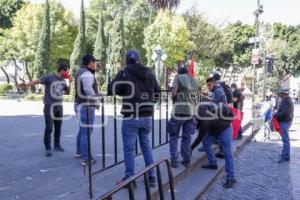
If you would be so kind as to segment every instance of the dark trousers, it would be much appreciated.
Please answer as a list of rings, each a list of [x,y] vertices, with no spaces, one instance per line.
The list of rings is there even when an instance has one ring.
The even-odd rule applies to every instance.
[[[51,149],[51,134],[53,131],[53,124],[54,126],[54,146],[60,146],[60,140],[62,121],[63,113],[63,109],[62,105],[54,105],[56,106],[49,104],[51,105],[44,105],[44,113],[45,123],[44,142],[46,151]]]

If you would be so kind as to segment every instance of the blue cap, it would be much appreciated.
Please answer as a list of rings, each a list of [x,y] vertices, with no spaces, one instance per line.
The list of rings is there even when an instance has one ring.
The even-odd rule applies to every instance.
[[[139,52],[134,50],[129,50],[127,53],[126,58],[126,62],[127,64],[139,62],[141,59]]]
[[[280,89],[279,93],[281,93],[289,95],[289,90],[291,89],[287,88],[284,88]]]

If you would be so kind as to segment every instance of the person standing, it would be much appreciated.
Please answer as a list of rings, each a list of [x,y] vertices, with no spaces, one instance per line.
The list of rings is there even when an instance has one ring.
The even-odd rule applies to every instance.
[[[241,112],[243,111],[243,108],[245,97],[240,89],[238,89],[236,84],[234,83],[232,83],[231,86],[232,92],[233,90],[233,96],[232,94],[233,98],[232,99],[233,103],[233,107]],[[243,130],[242,132],[242,127],[240,127],[239,130],[237,139],[241,139],[242,138]]]
[[[97,66],[97,60],[91,54],[85,54],[82,59],[82,64],[75,76],[75,98],[74,107],[76,115],[79,121],[79,129],[76,143],[77,149],[75,155],[76,158],[81,158],[84,160],[80,163],[84,166],[88,165],[89,161],[88,142],[88,132],[91,136],[93,130],[93,126],[95,118],[95,110],[99,108],[99,97],[98,84],[95,75],[96,70]],[[91,161],[90,159],[91,164],[95,163],[95,161],[90,154]]]
[[[227,97],[223,86],[218,83],[221,83],[220,79],[220,75],[215,73],[213,78],[208,78],[206,81],[207,87],[210,92],[212,92],[212,102],[216,103],[216,104],[220,103],[227,104]],[[219,147],[219,151],[216,154],[217,157],[223,159],[224,157],[224,155],[221,144]],[[217,140],[216,143],[217,144],[219,144]]]
[[[283,90],[282,88],[278,94],[281,99],[280,103],[278,107],[278,110],[275,115],[280,124],[281,135],[283,144],[283,148],[281,158],[278,162],[281,163],[290,161],[290,146],[289,129],[290,129],[294,114],[294,107],[292,99],[289,96],[289,89],[285,88]]]
[[[222,103],[227,104],[227,100],[226,95],[222,86],[216,83],[218,82],[213,78],[208,78],[206,81],[207,87],[210,92],[212,92],[212,97],[211,101],[215,103]]]
[[[44,99],[43,97],[44,107],[43,111],[45,122],[44,140],[45,150],[45,154],[47,157],[52,156],[51,134],[53,131],[53,125],[54,127],[54,151],[63,152],[64,150],[61,145],[60,139],[63,113],[63,108],[62,103],[64,94],[70,94],[70,86],[73,80],[73,79],[69,74],[69,66],[66,64],[60,64],[58,69],[57,74],[52,74],[43,76],[38,80],[32,81],[28,83],[24,83],[17,86],[20,88],[22,88],[36,85],[41,84],[45,86]],[[69,79],[69,86],[67,86],[65,79]]]
[[[178,74],[175,78],[173,82],[172,90],[173,104],[172,116],[168,123],[168,133],[170,137],[169,146],[170,144],[171,164],[173,168],[179,167],[178,156],[178,141],[180,130],[182,129],[181,154],[183,158],[182,165],[186,167],[190,166],[191,146],[191,136],[195,131],[195,115],[197,95],[198,90],[199,86],[197,82],[194,78],[189,75],[188,71],[185,67],[181,67],[183,68],[178,69]]]
[[[191,146],[192,152],[202,140],[205,135],[207,136],[203,139],[203,145],[208,159],[208,163],[202,166],[202,168],[209,169],[218,169],[217,161],[214,152],[211,147],[213,143],[217,140],[219,141],[224,153],[225,161],[225,170],[227,177],[227,179],[223,186],[225,188],[229,188],[233,187],[236,182],[235,178],[234,169],[233,157],[231,149],[232,128],[231,125],[233,118],[233,114],[230,108],[226,105],[222,103],[217,104],[215,103],[207,103],[199,106],[197,118],[198,122],[199,132],[197,137]]]
[[[125,177],[122,179],[125,180],[134,175],[135,171],[135,145],[138,136],[140,145],[146,166],[153,164],[153,157],[149,137],[152,126],[152,117],[154,110],[155,101],[157,100],[155,96],[160,93],[160,89],[151,69],[141,64],[141,58],[139,52],[133,50],[127,51],[126,60],[126,66],[123,70],[119,71],[115,78],[108,84],[108,95],[118,95],[123,97],[121,113],[123,115],[122,128],[122,136],[125,165]],[[154,170],[149,170],[149,180],[151,188],[155,186],[155,179]],[[133,187],[136,187],[135,182]]]

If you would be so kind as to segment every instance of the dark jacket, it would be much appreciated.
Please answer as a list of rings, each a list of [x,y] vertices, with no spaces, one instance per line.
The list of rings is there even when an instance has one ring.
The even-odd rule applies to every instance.
[[[230,108],[226,105],[222,103],[217,104],[213,103],[209,103],[211,104],[204,104],[199,106],[198,113],[198,128],[199,132],[197,137],[193,143],[192,145],[192,149],[194,149],[202,140],[207,134],[218,135],[230,127],[234,116]],[[210,112],[214,114],[213,115],[208,113],[206,112]]]
[[[152,116],[154,109],[154,104],[156,101],[160,91],[158,84],[151,70],[141,64],[130,64],[125,67],[125,69],[120,71],[113,80],[109,83],[107,91],[108,95],[118,95],[123,97],[121,113],[126,117],[143,117]]]
[[[293,120],[294,112],[294,108],[292,100],[290,97],[284,97],[283,99],[282,97],[281,103],[279,105],[277,113],[275,115],[279,122],[292,122]]]

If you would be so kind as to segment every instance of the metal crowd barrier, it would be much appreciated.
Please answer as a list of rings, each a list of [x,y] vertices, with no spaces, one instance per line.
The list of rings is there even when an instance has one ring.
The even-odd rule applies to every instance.
[[[166,159],[162,159],[147,167],[137,175],[133,176],[127,180],[123,182],[111,191],[105,194],[101,197],[96,199],[103,200],[112,200],[114,194],[118,193],[121,189],[128,188],[129,199],[132,200],[136,200],[133,186],[133,182],[137,179],[143,176],[144,178],[144,183],[146,194],[146,198],[147,200],[151,200],[151,193],[148,174],[149,171],[155,168],[157,173],[157,177],[159,193],[159,196],[161,200],[165,199],[164,194],[162,178],[160,164],[165,163],[167,167],[168,175],[168,183],[169,183],[171,199],[175,200],[174,183],[173,175],[172,173],[170,160]]]
[[[114,95],[113,100],[113,144],[114,148],[113,153],[113,163],[108,165],[106,159],[106,130],[104,125],[105,123],[105,101],[104,97],[101,98],[101,102],[100,106],[101,110],[101,125],[102,123],[101,130],[101,160],[102,166],[99,170],[93,171],[90,163],[88,166],[89,185],[89,189],[90,199],[93,196],[92,177],[104,171],[123,163],[125,161],[118,158],[118,141],[117,118],[117,99]],[[169,105],[171,102],[171,90],[162,90],[157,106],[158,106],[158,114],[159,118],[158,123],[158,144],[156,144],[155,124],[154,113],[152,116],[152,139],[151,143],[152,145],[152,149],[155,149],[167,144],[168,144],[169,140],[167,128],[167,124],[169,119],[170,106]],[[164,112],[165,118],[165,130],[163,130],[162,123],[162,115],[163,117],[162,109],[162,105],[166,106],[165,114]],[[198,102],[206,102],[209,100],[204,96],[198,94],[197,99]],[[91,153],[91,149],[90,134],[88,134],[88,149],[90,155]],[[135,155],[137,156],[141,155],[141,152],[138,152],[138,143],[137,141]],[[163,139],[163,132],[166,135]]]

